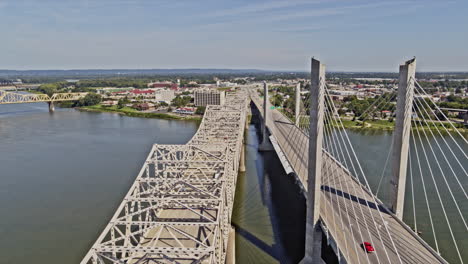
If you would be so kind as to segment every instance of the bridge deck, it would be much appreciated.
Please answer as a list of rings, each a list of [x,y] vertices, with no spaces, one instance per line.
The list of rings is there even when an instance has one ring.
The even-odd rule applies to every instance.
[[[403,224],[385,210],[373,197],[341,164],[324,151],[322,189],[320,215],[330,234],[334,239],[343,255],[349,263],[400,263],[399,254],[402,263],[441,263],[430,250],[424,246],[420,239]],[[305,189],[307,190],[308,156],[308,137],[277,110],[270,110],[270,115],[267,119],[267,125]],[[366,254],[361,245],[363,241],[371,242],[376,250],[375,254]],[[262,109],[262,104],[257,94],[252,93],[251,97],[258,108]]]
[[[246,118],[247,102],[245,93],[228,94],[225,106],[208,106],[198,131],[186,145],[154,145],[140,173],[110,222],[81,263],[120,263],[204,263],[209,264],[224,263],[226,256],[235,188],[240,156],[243,145],[243,136]]]

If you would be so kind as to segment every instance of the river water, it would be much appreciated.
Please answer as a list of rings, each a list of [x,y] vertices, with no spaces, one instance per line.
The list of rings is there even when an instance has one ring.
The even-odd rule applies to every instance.
[[[435,137],[432,136],[430,131],[426,131],[427,138],[422,132],[413,131],[414,141],[410,140],[410,158],[405,195],[405,202],[403,219],[414,231],[415,225],[421,237],[434,248],[438,247],[441,254],[449,263],[461,263],[458,256],[445,216],[446,214],[458,245],[461,257],[466,264],[468,259],[468,232],[452,199],[448,186],[449,186],[465,220],[468,216],[468,200],[461,189],[468,190],[468,176],[462,169],[468,170],[468,162],[456,145],[457,144],[463,149],[464,153],[468,153],[467,145],[460,136],[453,136],[454,141],[447,133],[438,134],[434,131]],[[382,202],[389,205],[389,198],[391,171],[392,132],[372,130],[363,131],[347,130],[348,134],[358,157],[364,174],[370,187],[375,194],[378,189],[378,196]],[[355,162],[355,167],[358,172],[361,182],[365,184],[359,166]],[[435,243],[430,217],[431,216],[438,244]],[[450,148],[462,165],[459,165],[451,154]],[[444,158],[442,152],[446,155],[451,167]],[[445,215],[441,206],[440,199],[445,209]],[[353,172],[352,165],[347,167]],[[444,144],[444,139],[451,148]],[[416,216],[416,225],[413,217]]]
[[[198,122],[176,121],[153,119],[131,118],[110,113],[94,113],[58,108],[55,113],[49,115],[47,105],[39,104],[0,105],[0,207],[2,211],[0,219],[0,263],[42,263],[53,264],[78,263],[85,254],[107,223],[135,178],[153,144],[184,144],[196,133]],[[247,134],[247,172],[239,175],[233,221],[237,228],[237,257],[245,263],[296,263],[303,254],[303,224],[305,201],[293,179],[286,176],[274,153],[261,154],[257,152],[258,138],[255,126],[251,125]],[[295,209],[291,212],[289,204],[293,204]]]
[[[117,114],[80,112],[72,109],[60,109],[49,115],[47,105],[39,104],[0,105],[0,219],[0,263],[45,263],[49,264],[78,263],[103,229],[135,178],[152,144],[184,144],[192,137],[199,125],[195,122],[162,120],[123,117]],[[238,178],[232,224],[236,227],[236,256],[238,263],[296,263],[303,257],[305,200],[294,178],[286,175],[274,152],[262,153],[257,152],[259,141],[258,127],[252,123],[246,133],[246,173],[241,173]],[[368,177],[371,187],[376,190],[391,141],[391,134],[384,132],[374,132],[358,133],[349,131],[358,155],[362,160],[363,169]],[[421,208],[417,213],[419,229],[423,231],[422,236],[431,241],[430,231],[419,186],[416,205]],[[457,258],[450,246],[450,238],[447,232],[441,232],[441,252],[455,262]],[[455,225],[464,248],[468,247],[466,236],[462,240],[464,228],[459,223]],[[410,203],[405,209],[405,221],[412,222],[412,209]],[[383,187],[379,196],[385,201],[387,194]],[[440,214],[434,218],[441,223],[444,217]],[[436,203],[432,186],[431,203]],[[389,170],[384,175],[384,182],[388,180]],[[452,207],[449,214],[456,214]],[[436,228],[446,231],[441,225]]]

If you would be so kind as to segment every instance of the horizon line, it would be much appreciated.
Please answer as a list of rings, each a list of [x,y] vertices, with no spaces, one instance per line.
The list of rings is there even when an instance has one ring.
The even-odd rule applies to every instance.
[[[191,70],[214,71],[243,71],[247,73],[250,72],[278,73],[308,73],[308,71],[300,70],[270,70],[266,69],[244,68],[83,68],[57,69],[51,68],[49,69],[0,69],[0,71],[14,71],[18,72],[39,71],[187,71]],[[385,71],[379,70],[375,71],[367,70],[330,70],[325,72],[336,73],[398,73],[398,71]],[[418,71],[418,73],[468,73],[468,70],[446,70],[442,71],[432,70],[426,71]]]

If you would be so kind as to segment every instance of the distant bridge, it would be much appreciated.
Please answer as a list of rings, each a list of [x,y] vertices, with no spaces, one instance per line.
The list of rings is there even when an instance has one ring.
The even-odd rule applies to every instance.
[[[75,101],[81,99],[89,93],[56,93],[51,96],[44,94],[35,94],[27,93],[9,92],[0,90],[0,104],[9,104],[32,103],[45,102],[49,103],[49,110],[54,112],[54,102],[67,101]]]

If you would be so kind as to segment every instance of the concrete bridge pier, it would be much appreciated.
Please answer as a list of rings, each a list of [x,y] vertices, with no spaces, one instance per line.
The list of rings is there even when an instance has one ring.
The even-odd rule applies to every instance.
[[[232,225],[229,234],[227,249],[226,258],[226,264],[234,264],[236,263],[235,254],[235,229]]]
[[[242,144],[241,149],[240,161],[239,168],[239,172],[244,172],[246,171],[245,160],[245,146],[246,145]]]
[[[403,65],[400,65],[399,82],[398,87],[395,128],[393,138],[393,152],[392,156],[393,160],[393,168],[392,175],[389,186],[390,188],[390,208],[400,220],[403,218],[403,211],[405,195],[405,190],[407,174],[407,168],[409,149],[409,144],[411,128],[412,110],[414,90],[416,63],[416,58],[408,61]]]
[[[265,81],[263,84],[264,88],[264,97],[263,110],[264,116],[263,114],[262,131],[262,142],[259,146],[259,150],[262,151],[271,151],[273,150],[273,146],[271,144],[269,140],[267,126],[267,120],[269,115],[269,111],[270,111],[268,107],[269,104],[268,87]]]
[[[48,104],[49,108],[49,112],[52,113],[56,110],[55,109],[54,102],[53,101],[49,101]]]
[[[309,144],[309,151],[308,172],[306,202],[306,228],[305,255],[303,259],[300,264],[323,263],[321,256],[321,245],[322,233],[320,225],[320,204],[322,168],[322,146],[323,136],[324,114],[325,71],[325,65],[312,57],[311,68],[311,83],[310,106],[310,121]]]

